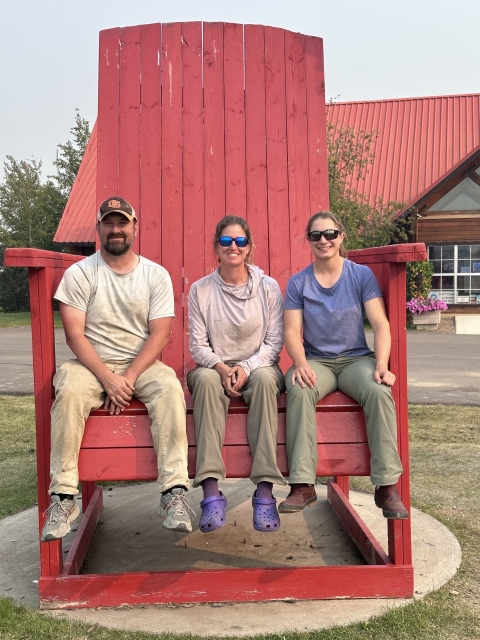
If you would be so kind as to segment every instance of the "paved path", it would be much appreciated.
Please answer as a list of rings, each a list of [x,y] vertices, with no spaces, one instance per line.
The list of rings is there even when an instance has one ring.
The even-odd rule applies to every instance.
[[[416,404],[437,404],[480,405],[480,336],[408,331],[408,384],[409,402]],[[15,393],[28,394],[33,393],[33,383],[30,329],[0,329],[0,394],[10,394]],[[63,330],[56,329],[57,365],[73,356],[65,343]],[[371,344],[372,336],[370,331],[367,339]]]
[[[32,348],[31,332],[30,328],[9,328],[0,330],[0,394],[33,394],[33,371]],[[65,342],[63,329],[55,329],[57,367],[68,359],[74,357]]]
[[[480,336],[474,335],[439,334],[435,333],[408,331],[408,390],[409,402],[415,404],[438,404],[471,405],[480,406]]]

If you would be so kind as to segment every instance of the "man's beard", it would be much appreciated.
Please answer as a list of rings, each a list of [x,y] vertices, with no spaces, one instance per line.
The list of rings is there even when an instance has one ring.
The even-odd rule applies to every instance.
[[[107,238],[107,242],[103,246],[106,252],[112,255],[119,256],[123,255],[128,252],[131,247],[131,242],[129,245],[126,241],[126,238],[122,235],[123,243],[113,242],[115,243],[110,243],[111,238]],[[114,236],[115,238],[119,238],[121,236]]]

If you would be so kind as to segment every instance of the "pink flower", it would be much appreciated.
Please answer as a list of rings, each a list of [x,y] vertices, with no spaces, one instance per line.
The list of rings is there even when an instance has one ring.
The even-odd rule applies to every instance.
[[[428,297],[429,298],[414,298],[405,304],[407,308],[412,314],[416,315],[427,312],[434,311],[444,311],[448,310],[447,304],[443,301]]]

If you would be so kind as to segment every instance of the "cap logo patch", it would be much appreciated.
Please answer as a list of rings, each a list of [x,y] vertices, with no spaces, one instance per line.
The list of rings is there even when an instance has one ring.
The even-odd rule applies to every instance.
[[[113,199],[109,201],[108,202],[108,207],[115,208],[120,208],[121,206],[121,205],[120,201]]]

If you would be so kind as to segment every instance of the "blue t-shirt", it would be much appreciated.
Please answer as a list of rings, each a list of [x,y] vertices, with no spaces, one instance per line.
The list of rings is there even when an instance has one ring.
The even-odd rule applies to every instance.
[[[341,276],[331,289],[321,286],[315,277],[312,264],[297,274],[291,277],[288,283],[285,305],[286,310],[303,310],[303,333],[306,357],[336,358],[346,356],[359,356],[373,354],[366,342],[363,324],[363,303],[382,296],[377,280],[369,267],[355,263],[345,259]]]

